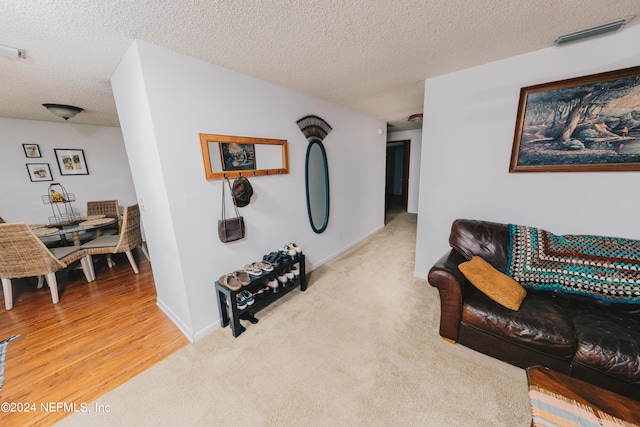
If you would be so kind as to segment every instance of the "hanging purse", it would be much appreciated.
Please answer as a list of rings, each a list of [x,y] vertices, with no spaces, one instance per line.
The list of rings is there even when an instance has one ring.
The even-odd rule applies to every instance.
[[[245,237],[245,228],[243,216],[240,216],[235,200],[233,200],[236,214],[236,218],[226,218],[225,198],[225,185],[229,187],[229,191],[231,192],[231,185],[228,178],[225,177],[222,187],[222,219],[218,221],[218,234],[221,242],[225,243],[239,240]]]

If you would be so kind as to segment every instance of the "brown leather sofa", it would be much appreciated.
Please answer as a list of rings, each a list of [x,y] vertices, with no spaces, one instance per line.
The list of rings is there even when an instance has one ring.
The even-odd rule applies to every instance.
[[[510,238],[508,225],[476,220],[455,220],[452,226],[449,242],[452,249],[436,262],[428,274],[428,282],[439,290],[441,305],[440,334],[446,340],[463,345],[490,356],[523,368],[535,365],[542,365],[640,401],[640,306],[635,304],[610,303],[584,296],[548,291],[529,290],[518,311],[509,310],[490,299],[474,287],[458,269],[458,265],[478,255],[502,272],[506,271],[509,253]]]

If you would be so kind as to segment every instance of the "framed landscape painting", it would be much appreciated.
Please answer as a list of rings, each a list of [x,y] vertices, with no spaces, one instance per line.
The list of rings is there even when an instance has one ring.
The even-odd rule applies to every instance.
[[[255,144],[228,143],[220,143],[220,152],[223,171],[246,170],[253,170],[257,169],[256,165]]]
[[[545,172],[600,171],[640,171],[640,66],[624,69],[527,87],[521,89],[509,172]]]

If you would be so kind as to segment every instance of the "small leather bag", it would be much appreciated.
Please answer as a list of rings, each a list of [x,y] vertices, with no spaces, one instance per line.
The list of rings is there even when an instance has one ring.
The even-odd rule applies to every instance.
[[[238,208],[232,194],[236,216],[235,218],[226,218],[225,198],[225,185],[229,187],[229,191],[231,192],[231,185],[228,179],[225,176],[222,188],[222,219],[218,221],[218,234],[221,242],[225,243],[239,240],[245,237],[245,230],[244,219],[239,213]]]

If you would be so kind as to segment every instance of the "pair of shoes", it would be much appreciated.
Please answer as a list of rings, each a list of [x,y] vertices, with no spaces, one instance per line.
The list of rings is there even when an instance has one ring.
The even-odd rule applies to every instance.
[[[278,275],[277,279],[281,286],[284,288],[288,286],[288,282],[289,280],[286,274],[285,273],[281,273],[283,274]]]
[[[243,310],[247,308],[247,303],[242,293],[240,293],[236,295],[236,302],[238,310]]]
[[[284,246],[279,249],[280,252],[289,256],[292,257],[296,256],[297,253],[294,247],[287,245]]]
[[[241,282],[242,286],[247,286],[252,283],[251,282],[251,278],[249,274],[243,270],[238,270],[231,273]]]
[[[225,275],[224,275],[219,278],[219,283],[220,283],[228,288],[233,291],[238,290],[243,286],[241,281],[238,279],[234,273],[229,273]]]
[[[274,266],[270,262],[263,260],[264,261],[255,262],[248,264],[244,266],[244,271],[251,275],[258,276],[262,275],[263,271],[270,272],[274,270]]]
[[[294,275],[294,277],[296,277],[300,275],[300,272],[298,264],[296,264],[291,267],[291,271]]]
[[[277,263],[278,257],[278,253],[276,252],[270,252],[270,253],[263,256],[263,261],[265,261],[269,262],[273,265],[275,266]]]
[[[219,282],[231,290],[239,290],[242,286],[246,286],[251,283],[251,279],[249,275],[244,271],[238,270],[228,274],[224,275],[219,278]]]
[[[254,304],[255,303],[255,299],[253,295],[249,291],[245,290],[236,295],[237,308],[240,310],[243,310],[249,306]]]
[[[271,291],[270,287],[265,284],[265,287],[262,288],[253,293],[254,297],[261,296],[263,296],[264,293],[267,293]]]
[[[245,300],[245,301],[249,307],[255,303],[255,299],[253,294],[247,290],[245,290],[241,292],[241,293]]]
[[[272,293],[270,288],[267,286],[264,287],[254,292],[253,295],[257,301],[267,296]]]
[[[272,279],[266,280],[263,283],[271,289],[276,289],[278,286],[278,281],[274,278],[270,278]]]
[[[270,263],[273,267],[277,267],[284,262],[286,262],[290,259],[287,255],[280,252],[271,252],[268,254],[263,256],[263,261],[266,262]]]
[[[265,272],[270,272],[274,270],[274,266],[268,261],[264,260],[262,262],[258,262],[255,264],[258,264],[262,270],[267,271]]]
[[[290,256],[293,257],[303,252],[300,246],[295,243],[289,243],[285,245],[283,246],[285,247],[279,248],[280,252],[285,253]]]
[[[297,254],[303,253],[302,252],[302,250],[300,246],[295,243],[292,242],[287,245],[287,246],[293,248]]]
[[[244,266],[244,271],[249,274],[253,276],[258,276],[262,275],[262,270],[261,266],[254,262],[255,263],[248,264]]]

